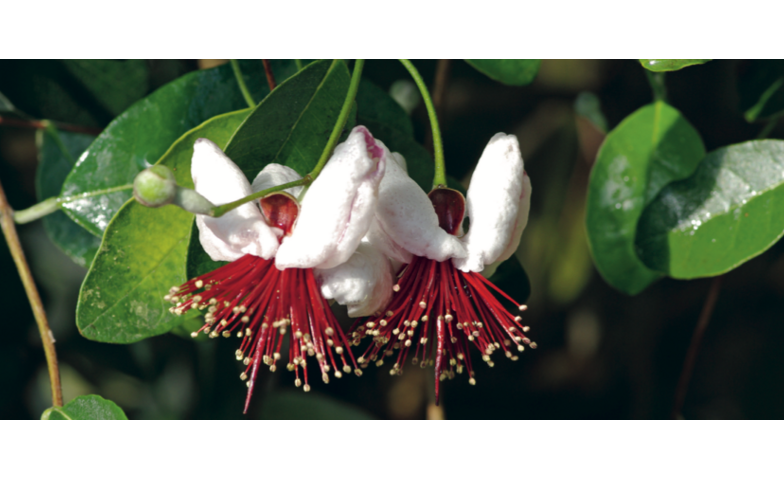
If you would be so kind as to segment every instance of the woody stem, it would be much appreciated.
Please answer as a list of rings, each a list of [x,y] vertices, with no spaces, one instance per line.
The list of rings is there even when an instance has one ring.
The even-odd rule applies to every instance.
[[[447,182],[446,178],[443,147],[436,111],[426,85],[419,73],[412,63],[409,60],[403,59],[398,60],[402,63],[414,80],[423,98],[428,114],[432,130],[435,170],[433,184],[433,188],[445,187]]]

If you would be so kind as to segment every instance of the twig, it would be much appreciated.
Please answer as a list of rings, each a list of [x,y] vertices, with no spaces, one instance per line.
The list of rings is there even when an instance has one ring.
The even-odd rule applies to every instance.
[[[95,135],[99,135],[102,131],[102,129],[64,123],[47,121],[45,120],[30,120],[10,118],[0,116],[0,125],[4,125],[16,127],[39,129],[47,129],[48,125],[54,125],[57,129],[67,131]]]
[[[276,84],[271,66],[269,60],[264,59],[262,60],[264,67],[266,76],[270,91],[274,90]]]
[[[19,240],[14,223],[13,211],[8,203],[1,182],[0,185],[0,224],[29,300],[39,331],[43,345],[49,373],[53,406],[63,406],[62,392],[58,365],[54,343],[54,337],[49,327],[43,306]]]
[[[680,416],[698,353],[704,333],[708,325],[720,291],[723,276],[718,276],[713,279],[707,296],[694,331],[681,374],[676,391],[674,402],[671,414],[671,419],[678,419]]]
[[[447,59],[440,59],[437,63],[435,77],[435,81],[433,91],[433,102],[438,116],[443,120],[443,114],[444,102],[451,66],[451,60]]]

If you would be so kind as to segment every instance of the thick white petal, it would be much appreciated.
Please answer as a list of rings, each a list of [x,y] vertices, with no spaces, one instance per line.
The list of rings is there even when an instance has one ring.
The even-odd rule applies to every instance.
[[[293,267],[302,268],[332,268],[348,260],[369,228],[377,202],[379,184],[384,173],[389,153],[381,142],[376,142],[364,126],[357,126],[352,131],[347,140],[336,147],[332,156],[318,177],[309,188],[302,203],[298,219],[292,234],[283,240],[276,257],[276,266],[281,269]]]
[[[392,296],[393,276],[389,260],[367,241],[362,241],[348,261],[331,269],[316,269],[315,274],[321,285],[322,294],[328,299],[334,299],[339,303],[348,307],[349,317],[356,317],[369,316],[382,310],[388,303]]]
[[[412,259],[412,253],[407,250],[399,244],[395,242],[393,238],[385,231],[383,226],[378,218],[374,218],[366,236],[369,241],[385,255],[397,263],[408,264]]]
[[[464,271],[481,272],[485,266],[499,260],[507,258],[513,253],[519,243],[520,237],[527,221],[530,198],[530,181],[525,182],[524,165],[516,136],[499,133],[491,138],[482,155],[472,176],[466,199],[467,216],[471,219],[469,231],[463,238],[469,257],[454,261],[455,266]]]
[[[272,229],[266,224],[260,211],[254,203],[247,203],[218,218],[197,215],[197,223],[201,245],[214,261],[233,261],[246,254],[251,254],[268,259],[273,257],[278,247],[277,228]],[[251,194],[251,186],[244,174],[223,152],[217,145],[207,139],[201,138],[194,143],[194,152],[191,165],[191,171],[196,191],[216,205],[225,204]]]
[[[401,249],[416,255],[439,261],[467,256],[465,250],[458,238],[449,234],[438,226],[438,219],[432,204],[427,195],[407,174],[397,161],[388,161],[387,170],[379,188],[379,198],[376,214],[378,228],[374,227],[372,234],[374,243],[387,255],[400,261],[407,262],[411,259],[402,257],[395,251]],[[389,236],[384,240],[382,236]]]
[[[283,184],[299,180],[302,178],[295,170],[287,166],[275,163],[270,163],[263,169],[259,173],[254,180],[251,186],[253,193],[257,192]],[[303,186],[298,186],[282,190],[297,198],[302,190]]]

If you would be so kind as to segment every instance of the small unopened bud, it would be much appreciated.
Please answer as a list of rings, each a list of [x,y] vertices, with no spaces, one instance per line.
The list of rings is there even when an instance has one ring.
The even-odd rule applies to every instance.
[[[134,197],[142,204],[149,207],[159,207],[173,202],[177,193],[177,186],[173,171],[168,167],[159,164],[142,171],[136,177],[133,185]]]

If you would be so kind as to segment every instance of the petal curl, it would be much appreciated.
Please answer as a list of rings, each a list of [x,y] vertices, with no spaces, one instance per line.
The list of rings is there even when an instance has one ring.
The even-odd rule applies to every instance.
[[[466,198],[467,215],[470,219],[470,229],[463,239],[468,254],[466,258],[453,261],[455,266],[465,272],[481,272],[486,265],[508,258],[519,245],[520,236],[527,222],[528,210],[530,203],[530,179],[526,185],[523,161],[516,136],[499,133],[491,138],[482,155],[472,176]]]
[[[316,269],[314,273],[321,284],[321,291],[326,299],[335,299],[339,304],[348,306],[348,313],[350,317],[358,317],[369,316],[385,308],[392,296],[393,278],[390,261],[368,241],[363,239],[350,259],[342,264],[330,269]]]
[[[438,219],[432,204],[427,195],[407,174],[397,161],[388,161],[387,170],[379,188],[379,200],[375,215],[378,222],[378,228],[374,227],[372,233],[374,243],[387,255],[400,261],[410,262],[411,257],[401,257],[400,250],[404,250],[417,256],[421,256],[438,261],[466,256],[466,251],[458,238],[449,234],[438,226]]]
[[[278,247],[278,242],[275,230],[267,225],[258,207],[253,203],[247,203],[217,218],[197,214],[196,221],[199,232],[199,238],[203,248],[214,261],[233,261],[246,254],[252,254],[267,259],[273,257]],[[225,204],[251,194],[251,186],[244,174],[223,152],[217,145],[205,138],[199,138],[194,144],[194,152],[191,164],[191,172],[196,191],[216,205]]]
[[[270,163],[261,170],[252,183],[251,188],[254,193],[283,184],[299,180],[302,178],[295,170],[287,166],[275,163]],[[297,198],[302,190],[303,186],[298,186],[282,190]]]
[[[357,126],[352,131],[347,140],[338,146],[317,179],[313,182],[302,201],[300,213],[292,234],[284,239],[276,256],[276,264],[279,269],[294,267],[301,268],[332,268],[348,260],[369,228],[377,202],[379,184],[384,174],[389,153],[383,145],[375,140],[365,127]]]

